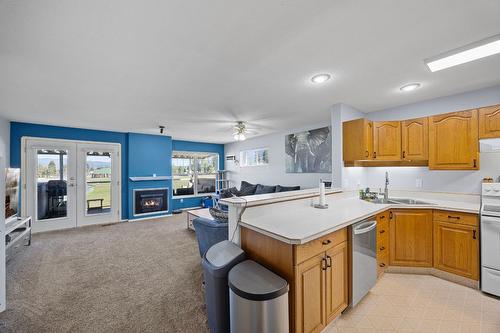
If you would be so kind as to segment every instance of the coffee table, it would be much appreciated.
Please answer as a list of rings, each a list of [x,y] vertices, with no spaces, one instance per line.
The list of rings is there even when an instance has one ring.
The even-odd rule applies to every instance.
[[[213,220],[213,218],[210,213],[208,208],[202,208],[200,209],[195,209],[187,211],[187,229],[192,230],[194,231],[193,220],[198,217],[201,217]]]

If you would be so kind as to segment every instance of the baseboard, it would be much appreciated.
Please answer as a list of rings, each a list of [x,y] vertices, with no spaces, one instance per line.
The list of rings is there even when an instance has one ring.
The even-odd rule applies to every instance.
[[[129,219],[128,222],[142,221],[147,220],[157,219],[159,218],[170,217],[174,214],[169,213],[171,214],[166,214],[162,215],[152,216],[140,218],[134,219]]]
[[[454,274],[439,270],[435,268],[431,267],[417,267],[395,266],[388,266],[385,272],[389,273],[412,274],[430,275],[439,278],[462,285],[471,288],[475,289],[479,289],[479,281],[474,280]]]

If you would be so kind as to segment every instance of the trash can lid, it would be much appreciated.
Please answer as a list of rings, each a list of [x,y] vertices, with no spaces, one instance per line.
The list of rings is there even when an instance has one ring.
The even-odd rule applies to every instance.
[[[205,255],[205,259],[215,268],[220,268],[230,263],[244,253],[242,249],[232,242],[228,240],[223,241],[215,244],[207,251]]]
[[[263,301],[276,298],[288,292],[288,285],[287,281],[261,265],[251,260],[246,260],[236,265],[230,270],[228,279],[229,281],[229,286],[234,293],[245,299],[257,301]]]

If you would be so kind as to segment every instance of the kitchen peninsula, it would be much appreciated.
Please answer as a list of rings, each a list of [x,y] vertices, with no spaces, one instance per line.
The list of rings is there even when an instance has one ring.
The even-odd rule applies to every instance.
[[[230,235],[235,234],[234,240],[246,251],[249,257],[271,269],[286,279],[290,284],[289,302],[291,332],[319,332],[344,311],[350,303],[351,283],[351,225],[371,217],[380,222],[376,229],[387,228],[387,252],[377,251],[377,259],[385,260],[382,267],[402,272],[409,267],[414,274],[418,268],[424,274],[432,274],[477,288],[478,254],[478,238],[477,216],[479,209],[479,196],[423,192],[392,191],[390,196],[425,200],[426,204],[403,204],[399,203],[377,204],[358,199],[356,192],[342,192],[333,189],[327,196],[328,209],[314,209],[311,204],[318,200],[317,195],[308,194],[298,191],[287,198],[267,196],[261,200],[253,198],[247,202],[239,198],[224,199],[230,210]],[[454,261],[456,251],[468,251],[460,254],[460,262]],[[421,260],[420,253],[426,253],[428,260]],[[238,217],[245,206],[241,221],[237,223]],[[443,247],[443,242],[451,242]]]

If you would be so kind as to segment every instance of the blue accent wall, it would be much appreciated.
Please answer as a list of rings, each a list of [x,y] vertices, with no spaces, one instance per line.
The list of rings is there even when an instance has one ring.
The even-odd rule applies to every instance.
[[[159,136],[133,133],[129,133],[128,138],[128,153],[129,177],[152,176],[154,173],[157,176],[171,176],[172,138],[167,136]],[[172,212],[172,180],[146,181],[135,182],[128,180],[129,193],[128,198],[128,205],[129,209],[128,213],[129,219],[134,219],[133,212],[133,190],[139,188],[162,188],[167,187],[169,190],[169,213]],[[150,217],[156,215],[147,215]]]
[[[224,145],[222,144],[205,143],[188,141],[180,140],[172,140],[172,150],[175,151],[207,152],[218,153],[219,155],[219,169],[224,169],[224,163],[225,159],[224,152]],[[181,209],[201,206],[201,200],[204,196],[198,196],[200,197],[195,197],[179,199],[173,199],[173,209]]]
[[[172,140],[170,136],[165,136],[94,130],[25,123],[11,122],[10,139],[10,166],[20,168],[22,151],[21,142],[22,137],[31,137],[87,141],[117,143],[121,144],[122,200],[122,219],[133,219],[133,190],[137,188],[148,188],[169,187],[169,214],[174,209],[194,207],[201,205],[201,198],[184,198],[182,204],[179,199],[172,200],[172,180],[132,182],[129,177],[151,176],[155,174],[159,176],[172,176],[171,161],[173,150],[184,151],[211,152],[219,153],[219,168],[224,169],[224,145],[177,140]]]

